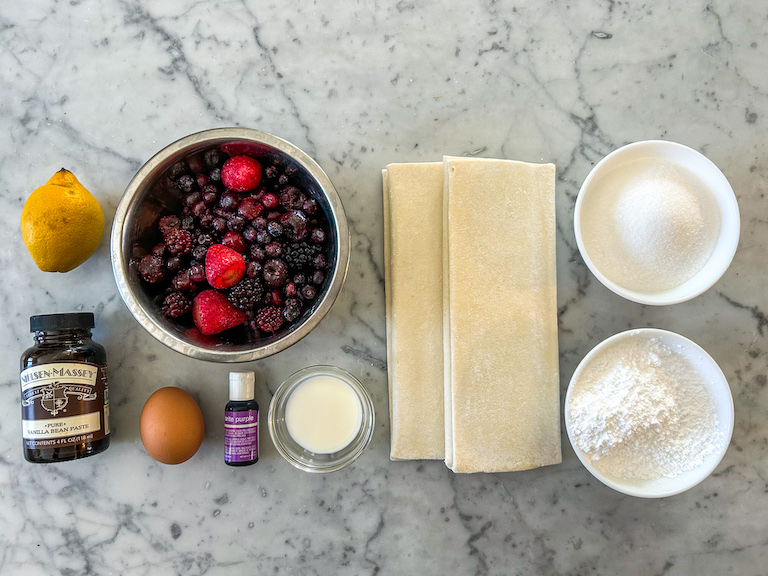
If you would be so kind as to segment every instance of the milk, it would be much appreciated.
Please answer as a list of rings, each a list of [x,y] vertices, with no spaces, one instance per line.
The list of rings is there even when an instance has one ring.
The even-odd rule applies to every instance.
[[[362,424],[362,406],[356,393],[347,383],[330,376],[320,375],[306,379],[294,389],[287,402],[285,413],[285,420],[288,431],[293,440],[308,451],[320,454],[329,454],[342,450],[355,438]]]

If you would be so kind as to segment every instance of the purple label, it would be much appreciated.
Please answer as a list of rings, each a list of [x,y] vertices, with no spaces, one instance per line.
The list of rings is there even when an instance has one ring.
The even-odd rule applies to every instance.
[[[225,462],[244,462],[258,459],[258,411],[254,410],[247,411],[225,411],[225,434],[224,438],[225,448]]]

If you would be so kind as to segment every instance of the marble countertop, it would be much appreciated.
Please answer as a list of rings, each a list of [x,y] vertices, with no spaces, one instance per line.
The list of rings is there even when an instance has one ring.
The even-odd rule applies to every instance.
[[[684,2],[385,2],[297,3],[203,0],[168,2],[145,0],[26,2],[0,14],[0,293],[3,315],[0,398],[0,574],[341,574],[665,574],[764,574],[768,560],[768,291],[766,192],[768,188],[768,9],[764,3],[711,0]],[[632,327],[654,326],[678,332],[700,343],[721,365],[733,390],[736,414],[733,442],[712,477],[683,495],[650,501],[620,495],[593,479],[576,458],[563,432],[563,464],[524,473],[455,476],[440,462],[389,462],[380,169],[389,162],[439,160],[444,153],[554,162],[557,166],[558,276],[562,391],[581,358],[603,338]],[[350,469],[331,475],[306,475],[287,464],[262,433],[262,460],[254,467],[230,469],[222,461],[223,417],[229,367],[188,359],[160,345],[134,321],[119,296],[111,273],[107,236],[95,256],[73,272],[59,276],[38,271],[21,242],[17,222],[28,194],[64,165],[95,193],[110,220],[122,192],[137,168],[161,147],[193,131],[236,124],[277,134],[309,152],[329,174],[344,201],[352,233],[352,260],[346,287],[328,317],[309,337],[277,356],[247,365],[259,378],[257,397],[264,413],[279,382],[311,363],[333,363],[356,374],[373,394],[379,419],[371,447]],[[653,308],[628,302],[610,292],[589,273],[576,248],[571,217],[578,188],[593,164],[621,144],[649,138],[672,139],[702,151],[724,171],[737,194],[742,214],[741,244],[731,268],[711,290],[686,304]],[[72,310],[96,312],[95,338],[108,348],[113,444],[102,456],[59,465],[31,465],[22,459],[17,358],[30,343],[29,315]],[[182,385],[200,401],[208,427],[203,447],[189,463],[174,467],[157,464],[144,452],[138,433],[138,415],[149,393],[164,385]]]

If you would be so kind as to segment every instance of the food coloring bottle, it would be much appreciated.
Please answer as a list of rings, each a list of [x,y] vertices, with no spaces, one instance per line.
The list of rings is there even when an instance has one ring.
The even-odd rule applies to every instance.
[[[226,464],[233,466],[246,466],[258,462],[258,430],[259,408],[255,399],[255,378],[253,372],[229,372],[229,401],[225,408],[225,433],[224,437],[225,449],[224,459]]]

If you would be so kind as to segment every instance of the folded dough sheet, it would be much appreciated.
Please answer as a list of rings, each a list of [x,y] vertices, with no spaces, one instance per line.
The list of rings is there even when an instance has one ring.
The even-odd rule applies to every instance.
[[[383,171],[385,227],[385,274],[391,440],[391,460],[444,459],[443,367],[442,272],[443,163],[418,164],[391,164]]]
[[[447,465],[455,472],[497,472],[523,470],[561,462],[555,254],[555,167],[551,164],[539,165],[512,161],[445,157],[443,224],[445,439]]]

